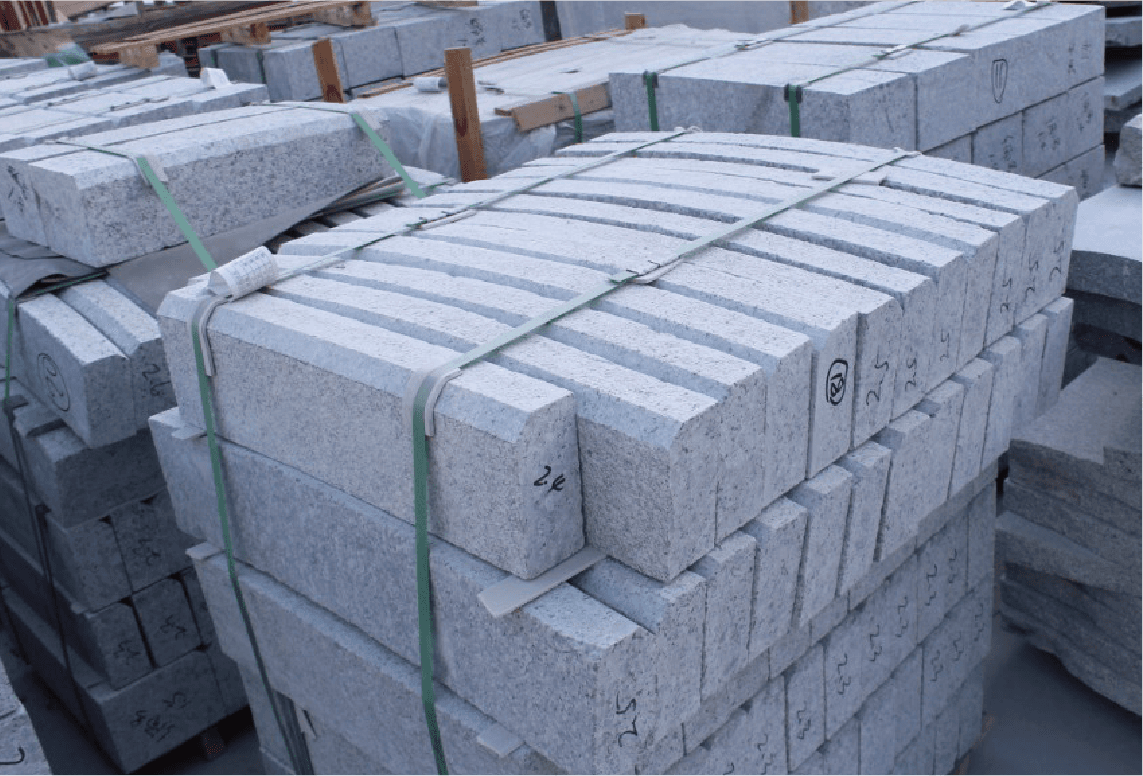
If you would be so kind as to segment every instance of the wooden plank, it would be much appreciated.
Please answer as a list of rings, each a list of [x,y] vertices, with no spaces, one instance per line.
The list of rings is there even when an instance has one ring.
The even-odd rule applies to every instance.
[[[119,60],[121,64],[143,68],[155,68],[159,66],[158,47],[154,44],[143,44],[119,50]]]
[[[472,70],[471,50],[467,48],[450,48],[445,50],[445,69],[462,182],[487,179],[474,78]]]
[[[356,2],[347,5],[325,8],[314,11],[312,15],[315,21],[338,26],[353,27],[365,27],[374,26],[377,22],[373,19],[369,2]]]
[[[255,22],[255,23],[223,29],[220,33],[220,38],[222,42],[246,45],[267,45],[272,41],[268,25],[264,22]]]
[[[628,31],[632,31],[646,28],[646,19],[644,14],[640,13],[624,13],[624,29]]]
[[[570,97],[564,93],[549,96],[512,106],[505,106],[495,109],[496,114],[510,116],[514,119],[519,130],[526,131],[574,118],[574,108]],[[607,84],[601,83],[574,90],[582,115],[606,109],[611,105]]]
[[[316,71],[321,88],[323,101],[331,103],[346,103],[332,42],[329,38],[323,38],[313,44],[312,50]]]
[[[808,21],[810,17],[809,12],[809,4],[807,0],[792,0],[789,2],[790,10],[790,16],[791,24],[796,24]]]

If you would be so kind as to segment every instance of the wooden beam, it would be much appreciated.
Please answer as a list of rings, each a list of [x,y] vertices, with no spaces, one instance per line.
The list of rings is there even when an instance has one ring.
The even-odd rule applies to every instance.
[[[467,48],[451,48],[445,50],[445,69],[462,182],[487,179],[474,78],[472,70],[471,50]]]
[[[355,27],[367,27],[377,24],[372,15],[369,2],[355,2],[351,4],[319,9],[312,13],[314,21],[338,26]]]
[[[158,48],[156,44],[149,43],[121,49],[118,51],[120,63],[141,68],[155,68],[159,66]]]
[[[537,99],[513,106],[504,106],[495,109],[496,114],[510,116],[514,119],[519,130],[526,131],[574,118],[574,109],[570,97],[564,93]],[[606,109],[611,105],[607,84],[603,83],[580,88],[575,91],[581,115]]]
[[[645,15],[641,13],[625,13],[624,18],[625,30],[630,31],[646,28],[646,22]]]
[[[331,103],[346,103],[342,84],[339,74],[332,42],[329,38],[323,38],[313,44],[312,50],[316,71],[321,88],[323,101]]]
[[[798,24],[809,20],[809,3],[805,0],[792,0],[789,2],[790,10],[790,18],[791,24]]]
[[[221,30],[220,35],[221,41],[231,43],[243,45],[267,45],[272,41],[268,26],[265,22],[254,22],[254,23],[237,26]]]

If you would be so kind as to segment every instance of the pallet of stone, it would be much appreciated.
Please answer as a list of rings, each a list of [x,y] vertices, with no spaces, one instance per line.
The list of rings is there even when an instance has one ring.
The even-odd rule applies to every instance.
[[[913,148],[944,157],[1076,185],[1085,170],[1095,187],[1101,165],[1094,160],[1102,138],[1101,120],[1103,13],[1101,8],[1039,4],[1030,8],[986,3],[880,3],[762,35],[736,53],[709,51],[705,59],[654,72],[655,120],[662,126],[699,126],[709,131],[793,134],[790,107],[784,97],[787,84],[807,84],[797,94],[801,136],[887,147]],[[618,131],[637,130],[652,126],[642,65],[612,72],[610,87]],[[1050,56],[1049,51],[1072,50],[1069,64]]]
[[[656,29],[644,29],[570,46],[543,46],[535,53],[474,62],[482,136],[488,174],[494,176],[580,140],[573,125],[578,112],[582,138],[591,138],[612,131],[613,122],[607,88],[608,74],[613,68],[634,61],[653,66],[693,56],[711,46],[730,47],[744,36],[721,30],[702,31],[676,26]],[[402,161],[452,177],[460,177],[449,95],[445,89],[426,91],[414,86],[354,101],[380,109],[388,121],[395,153]],[[539,108],[544,108],[541,120],[534,117]],[[568,95],[576,95],[576,108]]]
[[[391,169],[343,106],[283,104],[236,108],[87,135],[70,143],[34,146],[5,154],[3,204],[8,232],[93,267],[108,266],[185,242],[186,238],[139,171],[133,156],[149,156],[199,239],[277,216],[283,211],[311,206],[316,210],[364,184],[393,174]],[[377,111],[362,107],[352,109],[385,133]],[[279,187],[286,169],[291,185]],[[95,152],[74,144],[101,148]]]
[[[658,712],[645,695],[611,709],[613,733],[596,741],[618,751],[614,738],[627,743],[629,763],[643,772],[693,773],[725,772],[736,764],[745,771],[799,769],[809,772],[891,772],[945,772],[970,748],[981,728],[981,661],[987,652],[991,627],[992,563],[990,537],[994,508],[994,465],[926,518],[927,537],[862,575],[863,588],[835,598],[829,609],[738,668],[731,682],[696,705],[655,741],[650,722]],[[239,575],[255,627],[260,631],[271,688],[264,687],[257,675],[227,577],[224,555],[208,544],[191,551],[225,648],[243,668],[263,746],[280,767],[290,763],[265,699],[268,690],[291,697],[315,766],[323,772],[341,767],[333,754],[344,742],[349,763],[367,762],[388,772],[432,772],[432,756],[422,723],[417,670],[353,625],[272,576],[240,562]],[[455,772],[540,773],[585,766],[581,754],[575,764],[547,761],[511,721],[498,721],[495,710],[473,708],[442,683],[437,687],[438,711],[449,768]],[[593,569],[572,581],[587,596],[603,596],[625,572],[617,565]],[[337,677],[353,677],[361,692],[333,691],[323,675],[311,670],[316,655]],[[701,634],[703,628],[667,617],[657,625]],[[528,607],[539,615],[541,599]],[[708,618],[712,583],[708,580]],[[642,618],[656,616],[644,608]]]
[[[0,105],[7,109],[20,105],[33,105],[107,87],[122,86],[130,82],[156,76],[186,76],[186,71],[181,59],[173,55],[163,56],[158,67],[148,69],[117,65],[99,65],[91,63],[74,66],[33,70],[14,73],[0,80]]]
[[[1141,132],[1143,132],[1143,114],[1137,114],[1133,119],[1125,124],[1119,135],[1119,142],[1114,162],[1114,166],[1117,180],[1120,185],[1139,188],[1143,182],[1143,150],[1141,150]]]
[[[896,370],[903,339],[900,304],[889,294],[788,264],[794,260],[763,261],[725,248],[713,248],[680,266],[651,289],[630,289],[607,299],[605,309],[582,312],[551,327],[551,334],[505,351],[492,362],[465,373],[464,380],[483,372],[516,375],[522,390],[541,392],[532,412],[562,418],[561,440],[593,451],[581,456],[587,542],[661,581],[673,578],[778,495],[823,469],[890,422],[889,393],[880,386]],[[278,329],[287,322],[299,333],[307,327],[332,346],[353,327],[391,343],[384,360],[396,368],[395,383],[404,386],[413,367],[392,359],[400,351],[415,359],[437,359],[472,346],[606,279],[610,272],[649,268],[654,255],[669,256],[688,242],[643,228],[623,228],[558,217],[488,212],[384,242],[342,265],[282,284],[269,295],[256,295],[222,309],[214,322],[234,318],[215,361],[228,360],[215,380],[222,436],[306,471],[404,519],[411,519],[407,478],[397,474],[393,488],[301,452],[267,430],[281,424],[265,420],[280,411],[282,423],[313,425],[306,434],[345,442],[352,435],[396,434],[393,445],[360,444],[391,463],[360,463],[363,469],[402,472],[409,466],[399,427],[364,429],[359,414],[301,411],[311,389],[303,382],[290,382],[293,406],[278,402],[257,424],[237,420],[256,410],[241,372],[264,358],[263,371],[273,368],[271,352],[299,357],[284,329],[270,350],[250,338],[257,320]],[[952,197],[976,196],[981,207],[997,200],[1044,228],[1026,229],[1032,238],[998,262],[990,252],[999,248],[988,233],[963,234],[961,251],[843,219],[794,210],[767,223],[766,230],[794,216],[789,234],[808,243],[826,242],[877,264],[929,273],[954,301],[941,300],[940,322],[925,343],[932,368],[902,388],[929,390],[970,362],[985,344],[990,302],[997,284],[993,264],[1022,265],[1016,281],[1025,316],[1050,303],[1060,291],[1075,195],[1068,189],[938,159],[910,159],[885,169],[884,178]],[[463,474],[434,494],[440,535],[500,567],[525,577],[535,576],[582,547],[577,505],[562,504],[560,512],[535,510],[535,496],[513,497],[520,518],[501,511],[478,518],[470,494],[499,488],[493,482],[517,482],[516,462],[532,432],[527,435],[505,440],[498,473],[458,468],[476,478],[462,487]],[[685,457],[665,451],[690,445],[691,434],[728,440],[744,433],[741,422],[729,420],[748,394],[758,396],[776,357],[789,361],[794,340],[770,353],[770,362],[710,340],[689,322],[724,308],[808,339],[813,345],[808,377],[820,390],[804,391],[804,376],[785,386],[769,379],[767,402],[780,392],[784,406],[809,406],[764,432],[772,439],[790,439],[809,450],[805,460],[779,466],[773,459],[787,456],[790,446],[750,437],[741,448]],[[675,210],[682,191],[654,180],[656,159],[614,161],[615,174],[638,180],[627,188],[639,192],[615,205],[594,181],[560,180],[531,190],[544,195],[548,186],[569,191],[571,197],[532,197],[562,206],[574,197],[606,201],[600,212]],[[202,283],[169,295],[160,316],[183,421],[198,426],[201,412],[186,325],[202,294]],[[727,210],[714,216],[699,235],[789,194],[790,186],[759,178],[755,172],[736,198],[708,196]],[[368,220],[283,245],[284,253],[315,255],[369,241]],[[581,475],[570,452],[557,450],[552,434],[545,441],[551,477],[563,476],[569,494],[579,491]],[[621,501],[603,497],[615,481],[615,461],[627,460],[641,448],[640,475]],[[854,164],[825,154],[779,152],[833,175]],[[1002,410],[992,409],[994,458],[1006,447],[1011,420]],[[618,308],[621,299],[658,296],[635,315]],[[576,394],[582,423],[577,430],[560,403]],[[1046,336],[1044,315],[1030,323],[1021,316],[1042,349]],[[452,518],[452,486],[464,491],[464,514]],[[466,279],[446,278],[436,268],[459,267],[467,260]],[[883,226],[899,218],[888,206],[870,218]],[[453,205],[451,193],[423,200],[427,208]],[[521,534],[546,537],[536,550],[514,538]],[[919,392],[893,409],[899,419],[922,396]],[[722,374],[714,373],[711,346],[724,352]],[[434,442],[435,454],[447,460],[449,443],[440,435]],[[331,356],[320,367],[353,379]],[[673,405],[648,405],[648,391],[659,393]],[[664,143],[659,147],[692,154],[690,143]],[[393,387],[376,393],[396,402],[404,389]],[[489,519],[504,527],[493,540],[484,529]],[[1040,354],[1028,367],[1038,390]],[[1021,352],[1021,344],[992,343],[1003,351]],[[922,507],[902,496],[903,509],[914,512]],[[970,274],[974,291],[969,306],[964,303]],[[601,187],[615,193],[622,185],[611,179]],[[640,430],[629,419],[642,416],[649,425]],[[1048,261],[1030,257],[1043,249],[1052,252]],[[854,153],[853,147],[825,146],[837,153]],[[648,532],[667,518],[672,529]],[[966,262],[970,238],[980,247]],[[923,435],[921,419],[913,417],[914,434]],[[290,255],[289,262],[306,263],[306,256]],[[756,168],[733,164],[746,175]],[[626,418],[610,407],[628,407]],[[339,348],[357,349],[348,338]],[[681,215],[670,215],[671,223],[683,223]],[[751,470],[749,481],[734,473]],[[703,348],[681,346],[686,339]],[[610,150],[619,141],[597,145]],[[301,325],[303,311],[312,323]],[[1004,317],[997,336],[1006,333]],[[648,432],[664,422],[663,432]],[[445,392],[467,383],[453,382]],[[854,437],[855,425],[866,435]]]
[[[200,60],[207,66],[221,68],[235,81],[266,84],[272,101],[320,99],[323,93],[312,48],[319,39],[331,40],[341,87],[346,90],[391,79],[415,75],[444,66],[444,49],[452,47],[468,47],[477,58],[545,41],[540,4],[531,0],[512,0],[505,2],[487,2],[459,8],[433,8],[410,4],[374,4],[372,25],[358,30],[345,30],[325,24],[302,25],[271,34],[266,40],[226,42],[199,49]]]
[[[39,737],[26,710],[14,690],[4,665],[0,663],[0,743],[0,773],[43,774],[50,774],[51,770],[43,751]]]
[[[240,675],[215,646],[195,649],[115,690],[77,653],[68,648],[66,661],[55,626],[45,621],[10,588],[3,590],[6,622],[33,668],[73,717],[85,726],[103,751],[124,772],[132,772],[202,732],[245,706]]]
[[[260,103],[266,100],[265,87],[247,84],[223,84],[211,86],[197,79],[156,75],[101,88],[5,109],[0,117],[0,150],[11,150],[64,137],[86,134],[144,123]]]

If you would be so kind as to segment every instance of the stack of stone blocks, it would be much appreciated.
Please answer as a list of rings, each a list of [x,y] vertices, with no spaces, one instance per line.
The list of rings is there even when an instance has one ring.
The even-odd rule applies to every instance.
[[[198,51],[203,65],[222,69],[233,81],[266,85],[272,101],[320,99],[323,95],[313,56],[313,44],[326,37],[332,44],[342,88],[351,92],[443,67],[445,48],[468,47],[474,59],[545,41],[540,3],[533,0],[505,0],[479,3],[472,7],[434,8],[405,3],[373,3],[374,26],[354,30],[323,24],[306,24],[273,33],[268,45],[216,44]]]
[[[1140,111],[1140,103],[1143,96],[1143,62],[1141,58],[1143,39],[1143,24],[1140,2],[1107,4],[1105,26],[1105,64],[1106,74],[1104,92],[1104,131],[1108,134],[1119,133],[1125,124]]]
[[[932,155],[1074,186],[1085,197],[1099,191],[1104,164],[1102,115],[1104,12],[1099,6],[976,2],[880,2],[751,38],[766,44],[730,55],[712,49],[713,58],[659,72],[655,92],[660,127],[697,126],[707,131],[790,134],[790,108],[784,97],[785,85],[820,79],[805,87],[799,106],[802,137],[920,150]],[[650,128],[642,62],[612,73],[610,87],[618,131],[630,131]],[[991,23],[978,31],[960,29]]]
[[[50,767],[45,757],[38,735],[26,710],[14,690],[4,666],[0,663],[0,774],[51,774]]]
[[[981,731],[982,662],[991,634],[995,465],[1015,428],[1055,404],[1072,308],[1062,296],[1078,196],[1071,188],[937,158],[901,159],[702,251],[648,286],[624,287],[461,373],[439,393],[429,447],[436,697],[446,756],[454,772],[948,772]],[[218,308],[206,331],[215,370],[212,382],[238,575],[273,689],[293,700],[317,770],[427,772],[434,769],[420,698],[410,432],[403,400],[413,377],[626,270],[644,272],[696,239],[829,179],[895,156],[877,148],[761,135],[613,134],[504,175],[431,196],[412,211],[431,222]],[[228,578],[188,322],[205,297],[205,278],[167,296],[159,316],[178,406],[151,419],[180,528],[205,543],[191,551],[224,650],[244,671],[269,768],[288,768]],[[610,557],[502,618],[491,615],[477,596],[504,579],[537,577],[589,544]],[[282,245],[276,260],[287,271],[404,228],[410,214],[391,212]],[[615,151],[629,156],[550,183],[541,180]],[[531,188],[456,219],[456,210],[526,185]]]
[[[4,311],[0,355],[11,368],[8,403],[13,423],[0,423],[0,571],[8,584],[4,594],[12,628],[39,674],[121,769],[132,772],[246,705],[238,669],[221,651],[186,550],[193,542],[177,528],[147,418],[172,406],[175,399],[156,317],[113,279],[93,279],[15,302],[15,315],[9,318],[11,289],[0,283]],[[149,156],[200,235],[266,217],[264,209],[332,199],[392,172],[348,115],[282,106],[250,106],[87,135],[78,142]],[[180,242],[178,231],[130,159],[59,145],[32,145],[7,156],[5,203],[12,215],[0,236],[0,271],[18,270],[25,260],[70,258],[95,270]],[[266,178],[295,181],[296,193],[266,204]],[[309,158],[325,177],[298,182],[296,162]]]
[[[1066,294],[1075,301],[1074,320],[1065,373],[1065,383],[1069,382],[1102,357],[1139,365],[1143,357],[1140,304],[1143,298],[1143,193],[1140,189],[1140,117],[1136,117],[1123,128],[1115,161],[1115,170],[1119,184],[1105,189],[1079,205]]]
[[[1001,612],[1008,622],[1027,633],[1033,645],[1057,655],[1067,669],[1098,692],[1138,715],[1141,708],[1141,618],[1140,527],[1142,520],[1140,494],[1141,382],[1139,366],[1102,358],[1065,388],[1058,405],[1013,438],[1003,499],[1004,511],[997,524],[997,552],[1003,571],[1000,587]]]

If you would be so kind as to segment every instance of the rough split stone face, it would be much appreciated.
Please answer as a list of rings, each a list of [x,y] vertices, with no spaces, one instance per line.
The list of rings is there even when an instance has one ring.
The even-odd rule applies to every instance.
[[[1125,125],[1120,133],[1120,140],[1114,163],[1117,179],[1120,185],[1139,187],[1143,178],[1143,157],[1141,157],[1141,127],[1143,127],[1143,115],[1137,115]]]

